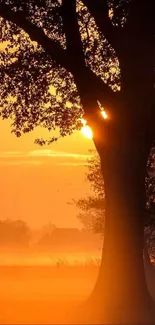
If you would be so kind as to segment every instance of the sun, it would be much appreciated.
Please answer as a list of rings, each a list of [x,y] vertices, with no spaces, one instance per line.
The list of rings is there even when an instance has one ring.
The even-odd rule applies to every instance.
[[[93,133],[91,129],[88,125],[86,125],[82,127],[81,132],[84,136],[90,139],[94,138],[93,137]]]
[[[83,125],[81,129],[81,133],[86,137],[90,139],[93,139],[93,132],[91,128],[87,125],[87,121],[85,119],[81,119],[81,122]],[[100,103],[99,104],[101,110],[101,114],[102,116],[105,120],[108,119],[108,115],[104,109],[102,107]]]
[[[87,125],[85,124],[87,123],[86,120],[82,119],[81,121],[83,125],[83,127],[81,129],[81,133],[86,137],[90,139],[94,138],[93,137],[93,133],[91,128]]]

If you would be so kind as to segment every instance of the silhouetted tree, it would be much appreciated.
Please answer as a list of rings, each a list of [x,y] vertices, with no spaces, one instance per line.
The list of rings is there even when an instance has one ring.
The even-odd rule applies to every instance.
[[[146,208],[145,229],[145,234],[144,232],[145,237],[145,241],[147,245],[149,252],[152,256],[154,259],[155,257],[155,149],[153,148],[149,157],[147,165],[146,185]]]
[[[46,0],[31,1],[17,0],[0,0],[1,30],[1,39],[6,45],[5,51],[1,52],[1,96],[0,103],[2,118],[14,118],[13,130],[18,137],[23,132],[28,132],[38,125],[44,126],[50,130],[59,127],[61,136],[71,133],[75,128],[79,127],[79,119],[84,111],[84,117],[93,130],[93,140],[100,157],[105,187],[105,232],[103,254],[99,276],[89,303],[96,307],[89,310],[95,313],[95,322],[139,324],[153,323],[152,301],[149,295],[145,281],[142,252],[143,252],[143,232],[145,209],[145,181],[146,165],[149,153],[155,137],[154,80],[154,48],[155,6],[154,0],[141,1],[137,0],[54,0],[50,2]],[[108,119],[104,120],[101,114],[101,104],[108,114]],[[40,144],[46,143],[44,139],[39,139]],[[52,138],[49,143],[56,139]]]
[[[104,184],[99,155],[97,154],[95,150],[90,150],[91,156],[87,161],[87,165],[88,170],[86,174],[86,181],[89,182],[92,189],[93,194],[90,196],[84,197],[77,200],[73,200],[77,207],[83,212],[78,214],[78,218],[86,229],[88,229],[96,233],[101,233],[99,234],[104,235],[104,199]],[[146,186],[146,210],[144,228],[144,238],[150,253],[153,257],[155,255],[154,250],[155,252],[155,153],[155,149],[153,148],[150,154],[147,165],[147,171],[145,180]]]
[[[92,157],[87,160],[87,165],[88,171],[86,174],[86,181],[89,182],[91,188],[93,193],[92,195],[85,197],[83,197],[77,200],[73,200],[73,202],[82,212],[77,215],[78,219],[80,220],[84,227],[85,228],[99,234],[103,235],[104,231],[104,201],[105,197],[104,192],[104,186],[103,175],[102,173],[100,160],[99,156],[95,150],[90,150],[91,156]]]
[[[20,247],[29,245],[30,237],[31,237],[30,230],[28,226],[24,221],[20,220],[10,221],[12,220],[3,220],[5,221],[0,221],[0,245],[3,246],[11,245]]]

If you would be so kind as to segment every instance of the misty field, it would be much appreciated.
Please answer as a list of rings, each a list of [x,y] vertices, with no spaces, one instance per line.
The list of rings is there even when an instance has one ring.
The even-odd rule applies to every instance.
[[[66,259],[55,258],[52,262],[47,265],[44,264],[32,265],[32,255],[31,258],[31,265],[11,265],[0,266],[0,304],[1,308],[0,319],[0,324],[42,324],[67,323],[74,312],[89,295],[94,285],[97,276],[99,263],[98,257],[87,257],[80,262],[79,255],[72,258],[72,264],[71,261],[71,255],[69,261]],[[33,263],[36,264],[35,258]],[[43,263],[43,255],[41,260]],[[8,262],[7,257],[5,262]]]
[[[76,322],[77,316],[81,311],[80,307],[90,294],[94,286],[97,277],[100,261],[100,252],[88,253],[52,254],[45,252],[37,252],[33,249],[24,251],[18,250],[4,249],[0,251],[1,260],[0,258],[0,324],[64,324]],[[155,267],[148,265],[146,260],[145,265],[145,269],[148,287],[153,298],[155,299]]]

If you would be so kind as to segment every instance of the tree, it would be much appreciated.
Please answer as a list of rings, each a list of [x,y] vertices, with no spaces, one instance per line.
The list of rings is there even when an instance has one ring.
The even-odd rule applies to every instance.
[[[1,96],[0,105],[2,109],[1,114],[3,118],[13,117],[13,130],[18,137],[23,132],[27,132],[39,125],[46,127],[50,130],[59,127],[61,136],[71,133],[74,129],[79,127],[79,120],[83,112],[86,120],[93,130],[93,141],[100,156],[105,188],[105,232],[103,254],[99,275],[93,292],[89,301],[91,313],[95,311],[94,322],[140,324],[153,323],[154,317],[154,306],[147,289],[144,272],[143,261],[143,229],[145,210],[145,176],[147,159],[155,138],[154,79],[154,50],[155,4],[153,0],[94,0],[54,0],[50,2],[46,0],[30,1],[18,0],[0,0],[1,29],[2,33],[1,40],[6,42],[6,49],[1,54]],[[101,105],[105,109],[109,119],[104,119],[101,113]],[[45,140],[40,138],[39,143],[44,144]],[[55,141],[53,136],[48,143]],[[51,83],[55,88],[51,88]],[[115,270],[113,264],[115,260]]]
[[[86,166],[88,170],[86,174],[86,181],[89,182],[90,186],[92,189],[93,193],[91,196],[78,199],[73,201],[76,206],[81,209],[82,213],[79,213],[77,216],[85,228],[90,230],[103,236],[104,234],[104,182],[102,174],[101,166],[99,157],[95,150],[90,150],[91,158],[88,158]],[[151,151],[147,164],[147,171],[145,180],[146,186],[146,210],[144,228],[144,240],[147,245],[150,254],[153,258],[155,255],[155,151],[154,147]]]
[[[87,165],[88,171],[86,174],[86,181],[89,182],[90,186],[92,190],[93,194],[87,197],[84,197],[77,200],[73,200],[73,203],[83,212],[78,214],[78,218],[86,229],[93,231],[93,232],[101,234],[103,237],[104,229],[104,202],[105,198],[104,191],[104,183],[99,156],[95,150],[90,150],[91,156],[87,161]]]
[[[5,221],[0,221],[0,244],[1,246],[14,245],[19,247],[22,246],[28,246],[29,244],[30,239],[31,235],[30,230],[28,226],[24,221],[20,220],[13,221],[7,220],[3,220]]]
[[[149,157],[147,165],[146,185],[146,210],[145,227],[144,238],[145,236],[145,241],[147,245],[150,254],[154,259],[155,255],[155,148],[153,148]]]
[[[99,233],[103,235],[104,227],[104,214],[105,210],[104,203],[105,198],[104,189],[104,183],[99,156],[95,150],[91,150],[91,157],[87,161],[88,172],[86,174],[86,181],[90,183],[90,186],[93,192],[91,196],[82,198],[73,201],[79,209],[80,208],[83,211],[83,215],[81,212],[78,216],[78,217],[81,221],[85,227],[95,232]]]

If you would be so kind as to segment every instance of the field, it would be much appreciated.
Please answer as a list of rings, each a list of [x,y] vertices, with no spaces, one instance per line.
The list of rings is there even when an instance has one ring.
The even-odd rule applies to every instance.
[[[65,260],[58,259],[56,264],[48,265],[12,265],[0,266],[0,311],[0,324],[44,324],[67,323],[74,313],[74,310],[77,310],[83,301],[85,301],[91,292],[97,276],[98,270],[98,259],[89,259],[81,263],[77,259],[71,264]]]
[[[44,252],[26,251],[10,251],[0,251],[1,260],[0,265],[0,324],[64,324],[76,322],[77,314],[81,312],[80,307],[90,294],[94,286],[97,276],[100,262],[99,253],[86,254],[82,253],[51,255]],[[145,266],[146,277],[149,290],[155,301],[155,267],[146,261]]]

